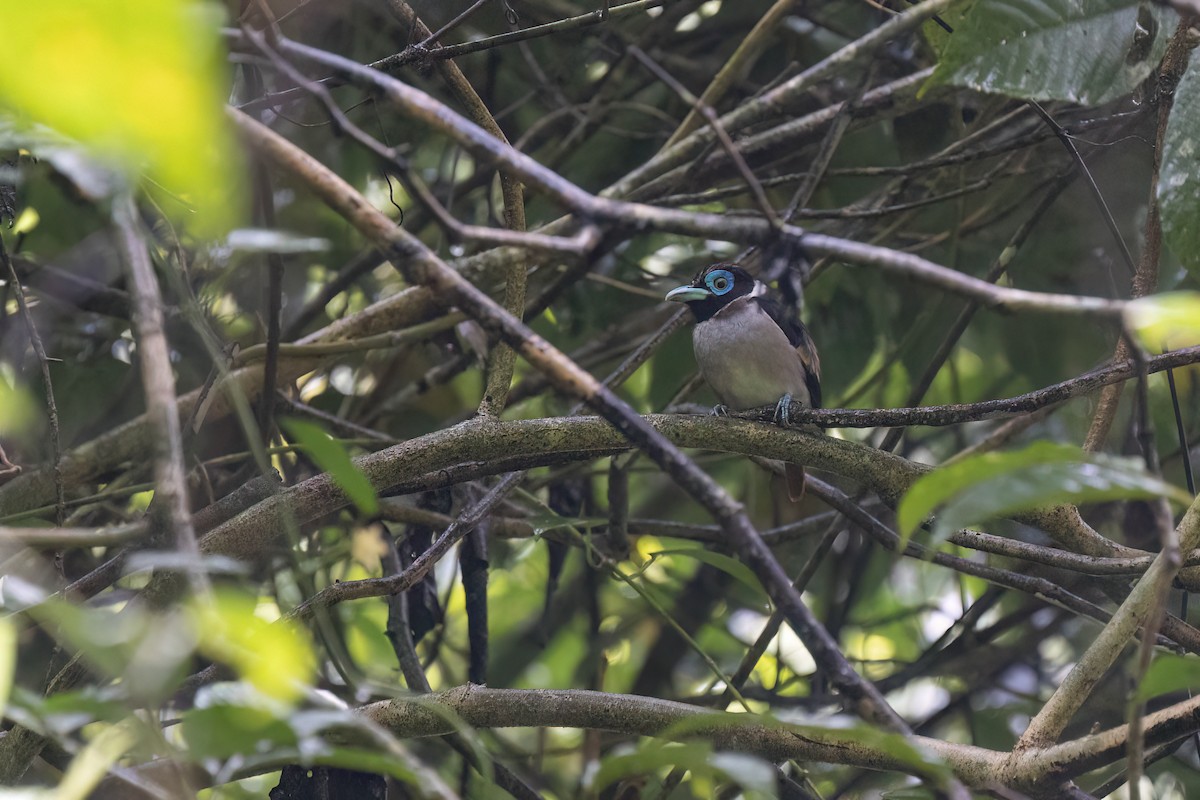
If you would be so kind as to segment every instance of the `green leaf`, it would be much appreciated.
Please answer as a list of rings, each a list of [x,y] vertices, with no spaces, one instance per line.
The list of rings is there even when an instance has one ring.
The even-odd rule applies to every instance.
[[[742,753],[720,752],[714,753],[711,745],[706,742],[670,743],[650,739],[631,752],[615,751],[603,759],[591,785],[596,789],[602,789],[624,778],[640,775],[652,775],[671,768],[682,768],[700,775],[713,775],[736,782],[744,791],[747,798],[773,797],[776,786],[774,770],[769,763],[760,758]]]
[[[7,706],[15,675],[17,650],[17,633],[16,628],[11,618],[0,618],[0,717],[2,717]]]
[[[143,729],[141,723],[133,717],[129,717],[118,723],[105,727],[72,759],[57,787],[44,795],[35,792],[35,797],[51,797],[55,800],[84,800],[105,776],[116,762],[143,739]]]
[[[1200,657],[1166,653],[1158,653],[1137,688],[1136,699],[1142,701],[1161,695],[1186,689],[1191,690],[1200,688]]]
[[[1198,168],[1196,131],[1200,129],[1200,65],[1194,58],[1178,84],[1163,143],[1162,160],[1157,191],[1164,237],[1172,251],[1194,276],[1200,274],[1200,172]]]
[[[1163,496],[1186,506],[1191,500],[1187,493],[1145,472],[1141,459],[1087,454],[1075,447],[1047,442],[1038,442],[1021,450],[1003,453],[986,453],[928,473],[916,481],[902,499],[897,510],[897,521],[901,536],[905,541],[934,509],[944,505],[936,521],[932,534],[934,542],[942,541],[955,530],[995,518],[1058,503],[1082,503]]]
[[[727,573],[763,597],[767,597],[767,592],[752,570],[736,559],[704,548],[679,548],[657,551],[650,554],[652,559],[664,556],[683,556],[695,559]]]
[[[366,476],[353,463],[343,446],[327,434],[320,426],[305,420],[290,418],[279,421],[282,426],[300,444],[301,448],[320,468],[328,473],[362,514],[372,516],[378,512],[378,497]]]
[[[0,104],[16,112],[23,127],[42,125],[86,145],[95,154],[133,178],[142,173],[180,200],[168,200],[163,207],[178,213],[188,209],[201,232],[212,233],[229,228],[238,213],[243,169],[222,109],[228,81],[220,64],[220,11],[210,4],[180,0],[75,0],[69,3],[4,1],[0,6],[7,31],[5,59],[21,68],[0,70]]]
[[[1179,291],[1146,296],[1129,302],[1124,313],[1125,323],[1134,333],[1145,348],[1153,352],[1192,346],[1200,343],[1200,292]],[[1194,210],[1200,215],[1200,205]]]
[[[36,430],[36,423],[39,413],[38,407],[28,392],[24,391],[19,384],[15,386],[9,385],[8,376],[0,375],[0,435],[8,437],[17,437],[31,429]]]
[[[203,708],[192,709],[184,713],[181,724],[183,735],[187,742],[189,756],[198,759],[213,758],[224,759],[241,754],[253,754],[295,745],[298,739],[291,727],[266,708],[222,704]]]
[[[207,596],[198,596],[192,599],[188,609],[201,652],[234,668],[247,682],[264,695],[285,702],[295,701],[313,681],[316,666],[311,644],[305,630],[291,620],[282,618],[270,623],[256,614],[256,598],[251,595],[231,590],[218,590]]]
[[[1062,100],[1087,105],[1105,103],[1132,91],[1158,63],[1165,48],[1173,16],[1162,9],[1132,0],[989,0],[975,3],[948,42],[928,85],[949,84],[1034,100]]]
[[[769,716],[753,714],[734,714],[715,712],[686,717],[670,725],[659,735],[664,738],[681,738],[689,736],[711,736],[713,732],[743,727],[768,727],[790,732],[816,742],[834,743],[850,735],[863,746],[881,751],[905,765],[913,774],[935,778],[948,778],[953,774],[945,763],[935,754],[914,744],[904,736],[880,730],[870,725],[853,723],[835,728],[786,723]]]

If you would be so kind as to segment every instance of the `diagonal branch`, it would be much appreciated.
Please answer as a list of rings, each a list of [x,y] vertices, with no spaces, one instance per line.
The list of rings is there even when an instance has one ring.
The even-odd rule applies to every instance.
[[[138,228],[137,210],[132,197],[124,196],[114,202],[114,221],[119,235],[118,241],[128,274],[134,309],[134,320],[138,335],[138,350],[148,415],[155,436],[155,495],[152,506],[157,506],[168,528],[174,535],[179,551],[193,558],[192,580],[196,589],[207,589],[208,582],[198,558],[199,551],[189,509],[181,427],[169,350],[165,335],[161,296],[146,243]]]

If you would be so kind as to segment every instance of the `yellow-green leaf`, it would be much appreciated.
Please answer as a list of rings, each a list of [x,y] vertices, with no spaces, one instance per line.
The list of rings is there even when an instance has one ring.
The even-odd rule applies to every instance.
[[[3,716],[13,684],[15,674],[17,650],[17,632],[12,620],[8,618],[0,618],[0,716]]]
[[[226,229],[236,220],[240,168],[231,132],[227,128],[222,109],[227,82],[221,67],[219,40],[220,9],[213,4],[176,0],[68,0],[57,2],[0,1],[0,18],[4,19],[6,69],[0,71],[0,106],[14,111],[21,124],[45,126],[82,143],[117,169],[133,177],[144,175],[192,208],[197,229],[210,234]],[[166,208],[183,212],[177,201],[163,203]]]
[[[1200,343],[1200,293],[1183,291],[1146,296],[1129,302],[1125,312],[1125,321],[1145,348],[1153,352],[1190,346]]]
[[[311,642],[303,629],[286,618],[270,622],[256,615],[256,599],[251,595],[228,590],[193,599],[190,610],[201,652],[232,667],[249,683],[265,695],[287,702],[296,700],[311,683],[315,672],[315,662]]]

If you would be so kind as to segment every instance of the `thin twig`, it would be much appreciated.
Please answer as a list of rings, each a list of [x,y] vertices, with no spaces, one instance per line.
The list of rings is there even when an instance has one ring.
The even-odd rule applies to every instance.
[[[49,366],[49,360],[39,333],[34,322],[23,288],[3,240],[0,235],[0,258],[12,283],[19,310],[29,336],[31,345],[39,364],[43,386],[46,396],[47,414],[51,437],[55,494],[55,515],[57,525],[62,526],[65,521],[66,499],[62,471],[62,447],[57,408]],[[11,466],[0,450],[0,466]]]
[[[478,158],[499,162],[527,183],[534,186],[583,217],[637,230],[649,228],[704,238],[722,237],[737,242],[771,243],[781,235],[814,254],[833,256],[853,264],[873,266],[939,287],[948,292],[976,298],[986,307],[1014,311],[1021,310],[1116,317],[1124,310],[1124,302],[1104,298],[1043,293],[1000,287],[936,264],[913,254],[806,231],[788,224],[777,230],[766,220],[663,208],[592,195],[539,163],[503,143],[421,91],[347,59],[299,43],[281,40],[278,49],[291,56],[323,65],[354,82],[375,89],[404,112],[444,132]],[[923,7],[953,0],[927,0]]]
[[[179,551],[188,556],[192,566],[188,572],[195,588],[203,593],[210,586],[202,563],[189,508],[180,420],[169,350],[163,326],[162,301],[147,246],[138,227],[137,209],[132,198],[126,196],[114,202],[114,221],[134,303],[134,320],[138,335],[138,351],[147,406],[147,416],[156,432],[155,498],[167,527],[173,534]]]

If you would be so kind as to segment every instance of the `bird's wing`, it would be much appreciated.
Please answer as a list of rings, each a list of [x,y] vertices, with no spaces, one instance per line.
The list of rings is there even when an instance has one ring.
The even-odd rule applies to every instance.
[[[795,349],[805,369],[805,382],[809,392],[813,408],[821,408],[820,363],[818,352],[804,324],[792,314],[779,302],[769,295],[755,295],[753,299],[784,332],[791,344]]]

